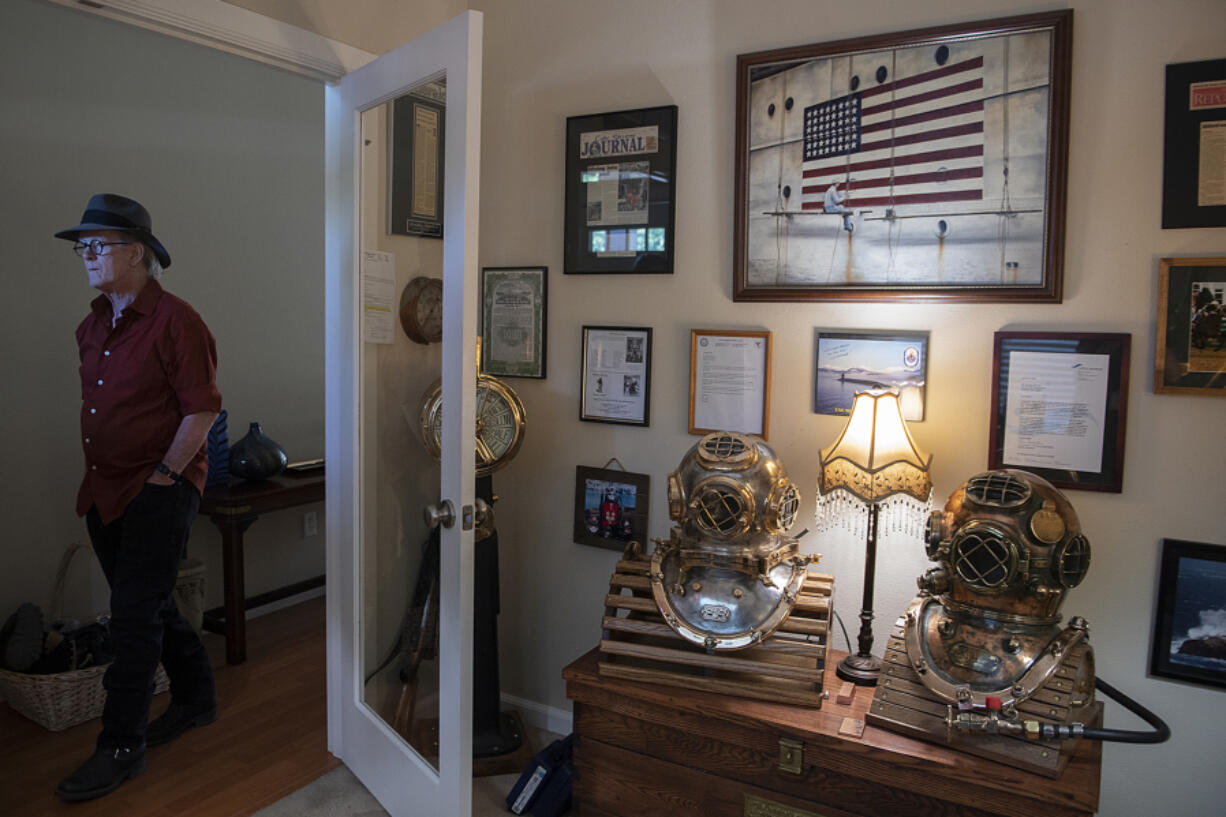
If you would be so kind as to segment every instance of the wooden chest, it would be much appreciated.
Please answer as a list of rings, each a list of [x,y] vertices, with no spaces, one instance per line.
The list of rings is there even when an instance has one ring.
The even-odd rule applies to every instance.
[[[598,672],[599,651],[594,649],[564,669],[568,697],[574,702],[574,813],[580,817],[924,817],[1069,817],[1094,814],[1098,803],[1101,744],[1083,740],[1061,776],[1055,780],[862,724],[874,690],[858,687],[849,703],[839,703],[836,696],[842,685],[832,670],[841,656],[832,651],[825,687],[831,694],[820,710],[604,677]]]

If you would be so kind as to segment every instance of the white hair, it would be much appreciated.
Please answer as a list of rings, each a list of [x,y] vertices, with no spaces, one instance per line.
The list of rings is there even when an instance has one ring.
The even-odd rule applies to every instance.
[[[153,251],[146,244],[146,255],[148,260],[146,266],[147,272],[147,276],[152,279],[160,279],[163,272],[163,268]]]

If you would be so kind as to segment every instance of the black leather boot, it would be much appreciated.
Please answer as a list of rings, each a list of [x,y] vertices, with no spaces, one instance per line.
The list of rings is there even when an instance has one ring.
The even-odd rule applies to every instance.
[[[134,778],[146,769],[146,754],[144,749],[113,748],[98,748],[90,758],[70,775],[61,781],[56,788],[55,794],[62,799],[68,801],[90,800],[107,794],[115,790],[127,779]]]
[[[160,716],[148,724],[146,732],[146,746],[155,746],[166,743],[176,738],[188,729],[213,723],[218,718],[218,708],[216,702],[205,704],[180,704],[172,701],[167,710]]]

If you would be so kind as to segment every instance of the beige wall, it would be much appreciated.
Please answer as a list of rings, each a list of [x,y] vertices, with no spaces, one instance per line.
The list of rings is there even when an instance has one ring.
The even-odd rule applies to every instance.
[[[1175,738],[1158,748],[1112,744],[1105,747],[1102,811],[1104,815],[1216,814],[1226,790],[1220,764],[1226,741],[1217,724],[1222,692],[1145,677],[1158,554],[1163,536],[1226,544],[1221,437],[1206,446],[1192,430],[1221,428],[1226,402],[1212,398],[1151,393],[1158,257],[1224,254],[1226,229],[1160,230],[1164,64],[1222,56],[1226,6],[1218,2],[1131,3],[1081,2],[1076,7],[1064,303],[1059,305],[753,304],[731,302],[735,59],[738,53],[1067,6],[956,1],[943,3],[677,2],[576,3],[560,0],[471,3],[485,12],[481,265],[542,264],[549,266],[549,379],[513,381],[529,412],[529,435],[516,461],[495,476],[502,549],[502,684],[513,695],[565,708],[561,668],[598,642],[602,601],[617,554],[572,543],[570,529],[575,465],[601,466],[611,457],[652,479],[651,534],[668,534],[663,480],[696,438],[686,434],[689,329],[694,328],[765,328],[775,333],[771,441],[805,494],[803,525],[811,528],[817,450],[836,436],[842,421],[810,413],[814,328],[911,328],[932,332],[928,419],[911,427],[919,443],[935,456],[935,498],[940,504],[961,481],[986,467],[992,333],[1002,328],[1129,332],[1133,340],[1123,494],[1069,493],[1095,550],[1087,582],[1072,592],[1063,612],[1090,620],[1100,675],[1168,718]],[[668,276],[562,276],[564,134],[566,116],[667,104],[679,106],[675,274]],[[579,330],[583,324],[628,324],[654,327],[651,426],[644,429],[578,421]],[[915,594],[914,578],[927,567],[920,544],[882,543],[877,580],[878,650],[889,623]],[[805,546],[826,554],[822,565],[836,576],[837,609],[853,628],[861,594],[863,547],[858,541],[810,537]],[[1107,725],[1140,729],[1140,721],[1108,702]],[[1154,769],[1179,770],[1162,779]]]

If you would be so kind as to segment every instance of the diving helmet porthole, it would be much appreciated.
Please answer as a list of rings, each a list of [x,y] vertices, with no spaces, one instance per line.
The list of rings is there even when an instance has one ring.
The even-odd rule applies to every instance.
[[[772,633],[790,612],[806,574],[809,557],[799,556],[797,541],[785,535],[795,522],[801,499],[774,451],[759,437],[731,432],[709,433],[690,448],[668,480],[669,512],[675,523],[667,542],[658,543],[652,562],[653,594],[665,620],[685,639],[708,649],[740,649],[758,642]]]

